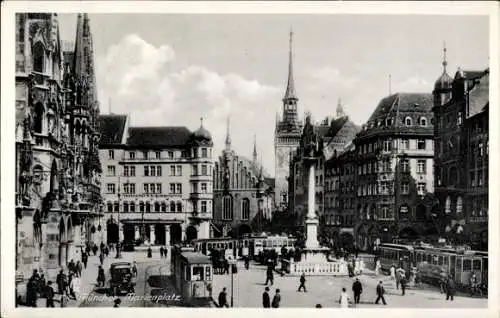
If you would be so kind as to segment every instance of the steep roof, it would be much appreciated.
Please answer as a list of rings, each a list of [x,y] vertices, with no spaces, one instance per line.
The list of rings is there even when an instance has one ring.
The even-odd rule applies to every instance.
[[[150,148],[155,147],[159,148],[168,147],[180,147],[185,146],[188,142],[192,133],[190,130],[184,127],[165,126],[167,127],[133,127],[129,128],[129,136],[127,142],[128,146],[139,148],[146,147]]]
[[[489,71],[483,71],[479,77],[477,72],[473,72],[475,77],[471,78],[475,80],[474,86],[469,93],[469,104],[468,117],[473,116],[485,110],[489,103]],[[470,72],[465,72],[463,73],[467,74]]]
[[[402,113],[427,112],[432,113],[433,99],[432,93],[395,93],[382,99],[368,120],[370,122],[380,119],[384,119],[391,115],[399,114],[401,118]]]
[[[265,183],[269,186],[273,188],[275,188],[275,178],[273,178],[265,177],[264,180]]]
[[[344,116],[337,118],[331,122],[327,135],[331,137],[335,137],[337,134],[344,126],[349,120],[348,116]]]
[[[108,145],[112,145],[121,144],[125,130],[125,128],[127,117],[126,115],[99,115],[100,134],[101,132],[100,144],[101,146]]]

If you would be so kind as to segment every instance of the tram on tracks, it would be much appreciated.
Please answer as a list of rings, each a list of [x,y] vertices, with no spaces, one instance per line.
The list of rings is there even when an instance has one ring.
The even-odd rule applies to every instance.
[[[424,282],[434,284],[438,284],[442,276],[452,276],[457,285],[466,287],[470,285],[470,278],[474,273],[479,284],[487,284],[488,272],[488,252],[438,247],[427,245],[416,246],[397,244],[381,244],[379,247],[379,257],[382,269],[385,272],[389,271],[392,264],[396,267],[401,266],[408,274],[413,267],[416,267],[420,278]]]
[[[209,257],[200,253],[195,251],[192,247],[173,246],[171,256],[171,270],[175,287],[180,294],[182,299],[182,305],[192,307],[211,307],[212,303],[212,288],[213,272],[212,263]]]

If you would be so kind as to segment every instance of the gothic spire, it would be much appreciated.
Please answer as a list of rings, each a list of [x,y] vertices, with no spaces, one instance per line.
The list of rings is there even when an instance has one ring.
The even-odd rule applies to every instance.
[[[341,97],[340,99],[339,97],[337,106],[336,111],[336,117],[339,118],[344,116],[345,115],[344,112],[341,102]]]
[[[227,120],[227,128],[225,144],[226,145],[226,149],[228,152],[231,148],[231,144],[230,129],[230,119],[228,115]]]
[[[253,154],[253,159],[254,163],[257,163],[257,156],[256,141],[256,136],[254,133],[254,139]]]
[[[447,62],[446,57],[447,48],[446,50],[446,44],[444,41],[443,48],[443,63],[442,61],[443,69],[443,73],[446,73]]]
[[[299,100],[296,96],[294,83],[293,72],[293,63],[292,48],[293,36],[293,32],[291,29],[290,33],[289,46],[289,61],[288,78],[287,87],[285,95],[283,99],[283,100],[287,100],[292,99]]]

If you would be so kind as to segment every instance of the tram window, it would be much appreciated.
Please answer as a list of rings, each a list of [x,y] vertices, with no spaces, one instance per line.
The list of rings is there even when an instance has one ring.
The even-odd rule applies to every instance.
[[[193,266],[192,268],[193,270],[192,281],[200,281],[204,280],[204,266]]]
[[[190,281],[191,279],[191,268],[188,266],[186,266],[185,269],[185,281]]]
[[[427,263],[431,264],[432,263],[431,259],[431,255],[429,253],[427,256]]]
[[[469,259],[464,259],[463,262],[463,271],[470,271],[471,269],[471,260]]]
[[[444,265],[448,265],[449,263],[449,258],[450,257],[446,256],[444,258]]]
[[[438,263],[438,265],[443,265],[443,256],[439,256]]]
[[[205,271],[206,275],[205,273],[206,280],[211,280],[211,267],[209,266],[205,266]]]
[[[477,271],[475,270],[480,271],[481,269],[481,260],[473,260],[473,270],[474,270]]]

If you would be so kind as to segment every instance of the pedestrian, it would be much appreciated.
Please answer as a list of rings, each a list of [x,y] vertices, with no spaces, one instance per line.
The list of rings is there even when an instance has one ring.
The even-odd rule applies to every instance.
[[[272,267],[268,266],[266,273],[266,280],[265,285],[269,284],[267,283],[270,282],[272,287],[273,284],[274,278]]]
[[[98,248],[96,244],[94,244],[92,249],[94,257],[95,256],[97,255]]]
[[[87,244],[85,249],[85,253],[87,256],[90,255],[90,250],[91,250],[89,245]]]
[[[246,255],[244,257],[244,265],[247,270],[249,269],[249,257],[250,256]]]
[[[109,250],[108,246],[105,246],[104,249],[104,253],[107,258],[109,255]]]
[[[62,269],[61,269],[59,273],[56,277],[56,283],[58,288],[58,292],[59,294],[63,294],[65,290],[65,284],[66,278],[64,273]]]
[[[138,272],[137,268],[137,264],[135,260],[133,263],[132,272],[135,277],[137,276],[137,270]]]
[[[263,307],[266,308],[270,308],[270,302],[269,287],[266,286],[265,289],[264,293],[262,295]]]
[[[400,283],[402,291],[402,296],[406,295],[405,294],[405,292],[408,282],[405,275],[403,273],[400,278]]]
[[[449,300],[453,301],[455,292],[455,287],[456,289],[455,283],[451,275],[449,275],[446,285],[446,300]]]
[[[78,277],[81,277],[82,269],[83,271],[83,266],[81,262],[79,261],[78,260],[75,266],[76,272],[76,273]]]
[[[54,308],[54,297],[55,293],[53,288],[52,285],[52,281],[49,280],[45,289],[46,305],[47,308]]]
[[[353,267],[351,263],[352,262],[348,262],[347,266],[348,268],[348,273],[349,277],[353,277],[354,276],[354,272]]]
[[[342,288],[342,291],[339,300],[340,308],[349,308],[349,304],[351,300],[346,291],[346,288]]]
[[[166,245],[164,248],[164,258],[167,258],[168,254],[168,249]]]
[[[219,294],[218,299],[219,307],[229,307],[227,300],[227,296],[226,287],[224,287],[222,291]]]
[[[61,295],[60,302],[60,307],[67,307],[68,297],[65,292]]]
[[[358,278],[357,277],[355,281],[353,284],[352,289],[354,296],[354,300],[355,304],[359,304],[360,300],[360,296],[362,293],[362,285]]]
[[[105,246],[103,242],[101,242],[100,245],[100,249],[101,253],[104,252],[104,248]]]
[[[147,250],[147,256],[148,258],[152,258],[152,250],[150,246],[149,246]]]
[[[82,262],[84,266],[85,270],[87,268],[88,256],[89,255],[85,252],[86,253],[82,254]]]
[[[305,272],[304,274],[303,272],[300,278],[300,284],[298,290],[299,293],[303,287],[304,291],[304,292],[308,292],[307,291],[305,284],[306,280],[305,276]]]
[[[222,274],[229,274],[229,262],[225,257],[223,262],[224,268],[224,273]]]
[[[160,249],[160,257],[163,258],[164,252],[163,246],[161,246]]]
[[[393,264],[390,269],[390,274],[391,280],[395,280],[395,267]]]
[[[45,295],[46,284],[46,280],[44,274],[42,273],[38,281],[38,291],[41,297],[43,298]]]
[[[100,265],[98,269],[98,274],[97,278],[98,286],[100,287],[104,287],[105,283],[105,275],[104,270],[101,265]]]
[[[440,293],[442,294],[446,293],[446,288],[447,276],[445,271],[442,271],[440,275]]]
[[[120,298],[116,298],[114,301],[114,306],[112,307],[116,308],[120,307],[121,301],[121,299]]]
[[[27,292],[26,297],[27,305],[30,307],[37,307],[37,298],[36,283],[33,277],[31,277],[28,282],[27,285],[26,290]]]
[[[280,293],[280,289],[276,289],[276,292],[273,298],[272,303],[272,308],[278,308],[280,307],[281,297]]]
[[[383,303],[385,305],[387,305],[384,297],[385,291],[384,287],[383,286],[383,282],[381,281],[379,281],[379,283],[376,288],[377,298],[375,302],[375,304],[378,304],[381,299]]]
[[[378,276],[380,275],[381,267],[381,265],[380,260],[377,259],[375,263],[376,263],[375,270],[375,275]]]

